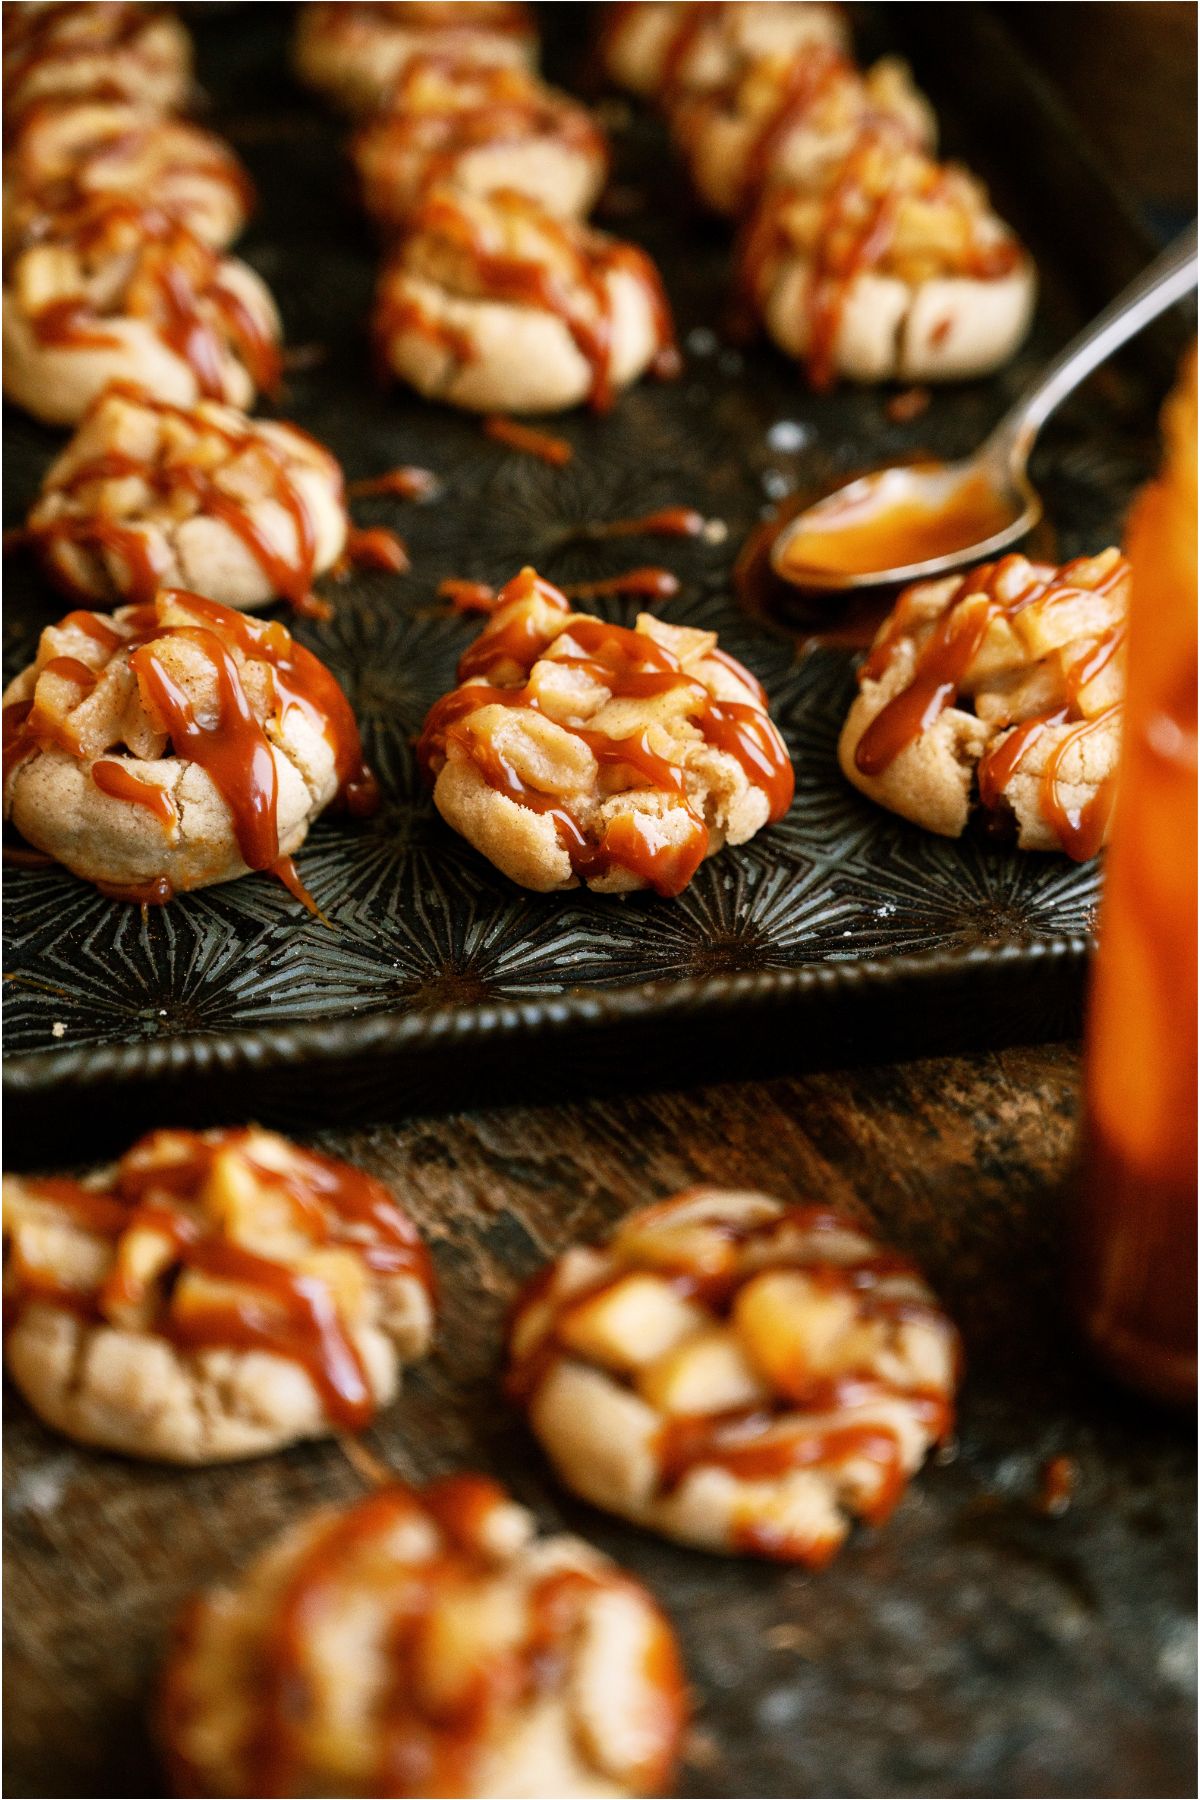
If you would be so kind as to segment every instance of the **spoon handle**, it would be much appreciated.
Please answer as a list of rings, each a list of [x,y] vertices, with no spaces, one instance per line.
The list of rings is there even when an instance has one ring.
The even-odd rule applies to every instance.
[[[1197,230],[1195,221],[1052,360],[992,432],[986,449],[989,456],[1001,456],[1007,465],[1015,458],[1023,464],[1042,425],[1063,399],[1130,337],[1197,286]]]

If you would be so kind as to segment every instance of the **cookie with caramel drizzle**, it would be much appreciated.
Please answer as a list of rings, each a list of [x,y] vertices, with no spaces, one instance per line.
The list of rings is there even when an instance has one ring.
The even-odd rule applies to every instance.
[[[23,535],[54,583],[79,601],[151,603],[161,586],[182,587],[238,609],[254,609],[282,597],[303,613],[322,610],[312,590],[317,577],[336,566],[346,550],[350,529],[341,467],[330,452],[298,427],[279,421],[256,421],[234,408],[203,399],[190,406],[173,404],[127,383],[113,383],[92,403],[68,446],[49,469]]]
[[[820,171],[844,157],[863,130],[874,123],[891,132],[897,141],[929,150],[936,140],[936,124],[928,102],[913,85],[907,65],[895,58],[883,59],[862,73],[833,45],[814,45],[793,53],[755,60],[723,86],[682,96],[670,115],[673,134],[683,151],[699,195],[715,210],[730,216],[742,214],[768,184],[812,181]]]
[[[114,898],[161,904],[181,892],[260,870],[272,871],[309,904],[291,861],[314,819],[337,798],[360,815],[378,802],[351,710],[333,675],[278,622],[258,622],[196,594],[167,589],[150,604],[123,608],[111,615],[77,610],[43,632],[37,657],[4,694],[4,813],[24,838]]]
[[[728,843],[741,843],[786,812],[793,794],[793,771],[786,748],[768,713],[766,695],[753,675],[719,648],[715,633],[670,625],[643,613],[631,630],[573,610],[565,595],[527,568],[502,589],[486,626],[459,663],[459,685],[434,705],[418,746],[442,816],[514,881],[543,892],[584,884],[601,893],[617,893],[648,886],[664,896],[680,893],[704,858]]]
[[[1112,548],[1056,568],[1013,554],[962,575],[914,585],[902,593],[858,671],[860,688],[840,737],[839,760],[846,777],[877,802],[936,833],[958,837],[977,808],[990,826],[1028,850],[1062,850],[1077,861],[1094,857],[1107,838],[1115,786],[1125,693],[1125,647],[1131,576],[1125,557]]]
[[[657,270],[644,251],[571,220],[554,217],[524,194],[505,189],[485,197],[445,190],[432,193],[415,211],[379,278],[373,330],[380,366],[432,398],[480,412],[548,412],[585,404],[607,410],[621,390],[647,372],[663,376],[679,372],[671,313]]]
[[[812,386],[827,390],[839,376],[859,381],[964,379],[992,371],[1013,356],[1028,330],[1036,289],[1033,262],[1015,236],[990,207],[985,189],[959,165],[934,161],[884,121],[868,122],[845,155],[818,166],[805,182],[767,185],[744,234],[739,256],[741,292],[781,349],[803,362]]]
[[[710,89],[732,80],[743,69],[760,58],[833,48],[845,52],[849,47],[849,31],[842,6],[803,0],[735,0],[632,0],[606,6],[600,54],[607,73],[618,85],[668,108],[686,94]]]
[[[584,106],[520,68],[492,67],[425,54],[412,60],[386,101],[356,135],[350,148],[367,212],[386,230],[401,226],[425,196],[441,186],[484,195],[506,188],[523,194],[559,217],[582,217],[590,211],[604,182],[609,161],[605,138]]]
[[[259,392],[274,393],[280,377],[280,323],[272,298],[259,277],[244,263],[215,251],[178,219],[146,199],[101,192],[87,194],[70,208],[41,218],[7,262],[3,294],[4,387],[7,396],[46,423],[73,424],[110,381],[127,380],[182,406],[204,397],[247,408]]]
[[[410,1220],[387,1188],[366,1173],[255,1128],[204,1132],[156,1131],[136,1143],[115,1166],[80,1179],[4,1177],[5,1359],[9,1374],[39,1416],[70,1438],[137,1456],[182,1463],[218,1462],[262,1453],[304,1438],[360,1429],[396,1395],[402,1366],[427,1351],[433,1325],[434,1291],[430,1260]]]
[[[323,1509],[290,1529],[230,1585],[193,1601],[179,1620],[161,1691],[158,1721],[175,1792],[193,1795],[518,1796],[607,1800],[667,1793],[689,1706],[673,1631],[645,1589],[590,1546],[571,1536],[535,1537],[535,1520],[494,1482],[477,1475],[453,1475],[417,1491],[396,1481],[348,1507]]]
[[[652,1530],[709,1549],[820,1565],[836,1553],[856,1515],[876,1525],[886,1519],[929,1450],[950,1432],[958,1370],[958,1336],[915,1268],[849,1219],[815,1206],[788,1206],[761,1194],[700,1187],[630,1215],[602,1247],[571,1249],[536,1278],[515,1304],[510,1331],[508,1385],[563,1482],[590,1502]]]
[[[41,216],[77,207],[89,194],[153,195],[157,206],[215,249],[225,248],[239,235],[254,205],[254,190],[236,154],[220,137],[187,120],[165,116],[128,101],[53,97],[36,102],[22,117],[4,151],[3,236],[6,256],[35,229]]]

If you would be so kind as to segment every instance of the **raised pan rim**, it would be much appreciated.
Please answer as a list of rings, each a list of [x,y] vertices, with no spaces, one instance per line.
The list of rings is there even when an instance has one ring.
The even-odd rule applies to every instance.
[[[808,963],[797,968],[636,984],[615,990],[590,990],[418,1012],[390,1011],[328,1024],[309,1022],[280,1028],[198,1034],[139,1042],[20,1053],[4,1060],[3,1088],[10,1095],[133,1083],[164,1077],[342,1062],[362,1055],[391,1056],[464,1042],[508,1037],[535,1031],[541,1035],[593,1030],[618,1021],[658,1020],[691,1013],[787,1004],[813,994],[855,993],[911,984],[918,987],[943,977],[990,973],[1003,967],[1085,964],[1095,941],[1089,933],[1077,932],[1051,938],[912,953],[908,956]]]

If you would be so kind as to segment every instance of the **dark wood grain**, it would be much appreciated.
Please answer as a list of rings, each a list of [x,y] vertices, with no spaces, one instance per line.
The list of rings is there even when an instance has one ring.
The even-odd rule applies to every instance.
[[[649,1581],[679,1624],[700,1706],[681,1787],[687,1795],[1167,1795],[1193,1792],[1193,1446],[1187,1429],[1110,1389],[1083,1361],[1063,1313],[1057,1246],[1074,1125],[1077,1059],[1069,1047],[1047,1047],[551,1106],[470,1112],[314,1139],[382,1175],[409,1206],[433,1245],[444,1290],[437,1351],[365,1442],[408,1477],[471,1465],[502,1475],[547,1524],[578,1528]],[[817,1576],[686,1552],[603,1518],[559,1492],[495,1384],[503,1316],[518,1283],[548,1256],[604,1229],[625,1210],[695,1180],[753,1185],[856,1209],[922,1261],[965,1333],[968,1363],[957,1458],[925,1471],[886,1530],[857,1533],[834,1566]],[[7,1418],[7,1795],[157,1795],[163,1792],[143,1720],[168,1620],[188,1590],[226,1574],[312,1504],[360,1492],[361,1479],[336,1443],[226,1469],[178,1472],[77,1450],[43,1431],[12,1397]],[[1045,1459],[1064,1452],[1079,1462],[1077,1497],[1062,1519],[1040,1517],[1031,1507]]]

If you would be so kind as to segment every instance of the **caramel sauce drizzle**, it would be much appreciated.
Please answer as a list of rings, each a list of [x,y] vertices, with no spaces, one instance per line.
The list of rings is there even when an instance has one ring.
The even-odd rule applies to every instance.
[[[627,536],[694,537],[701,535],[705,529],[706,519],[697,509],[684,505],[669,505],[643,515],[622,519],[589,523],[580,529],[579,535],[591,539],[603,539]]]
[[[491,415],[482,422],[485,435],[511,448],[554,466],[564,466],[573,459],[573,447],[566,439],[535,429],[503,416]]]
[[[326,1522],[294,1565],[271,1614],[259,1653],[261,1672],[254,1715],[245,1744],[253,1791],[268,1800],[296,1793],[307,1759],[303,1742],[306,1721],[320,1703],[311,1642],[316,1621],[337,1609],[339,1591],[372,1582],[376,1571],[396,1603],[382,1647],[386,1665],[378,1713],[381,1753],[370,1783],[371,1792],[463,1794],[479,1784],[479,1753],[513,1708],[561,1688],[569,1652],[588,1600],[624,1580],[617,1574],[551,1569],[533,1581],[525,1597],[529,1627],[514,1648],[486,1652],[463,1700],[439,1710],[422,1705],[412,1667],[441,1595],[466,1581],[494,1579],[497,1565],[483,1551],[488,1519],[507,1498],[497,1484],[481,1476],[457,1475],[433,1483],[418,1493],[397,1482],[382,1488]],[[652,1638],[648,1674],[657,1704],[645,1732],[647,1748],[637,1790],[657,1793],[668,1778],[671,1756],[687,1710],[684,1680],[666,1622]],[[407,1565],[390,1548],[398,1529],[408,1520],[435,1523],[442,1541],[432,1558]],[[182,1679],[169,1683],[165,1700],[167,1738],[177,1744],[182,1723]],[[172,1668],[180,1677],[188,1651],[186,1641]]]
[[[346,487],[347,496],[353,498],[386,495],[408,500],[422,500],[436,492],[439,486],[438,478],[429,470],[415,466],[398,466],[379,475],[357,479],[348,483]]]
[[[91,765],[90,776],[93,784],[102,792],[110,796],[144,808],[152,814],[169,834],[173,834],[178,823],[178,809],[172,795],[157,784],[139,779],[130,773],[126,761],[98,760]]]
[[[351,528],[348,533],[345,554],[347,561],[357,566],[388,573],[405,573],[411,566],[406,545],[396,533],[385,527],[372,527],[367,529]]]
[[[699,1467],[718,1467],[745,1481],[774,1480],[798,1468],[837,1465],[865,1456],[883,1471],[879,1491],[863,1515],[872,1523],[881,1523],[894,1507],[906,1483],[899,1434],[878,1420],[814,1427],[787,1415],[828,1413],[901,1396],[915,1408],[934,1442],[947,1436],[953,1423],[953,1402],[940,1391],[902,1388],[865,1369],[833,1377],[817,1376],[771,1405],[748,1406],[710,1415],[684,1415],[664,1421],[656,1445],[661,1490],[669,1493]],[[622,1261],[616,1270],[560,1298],[552,1322],[529,1354],[512,1364],[505,1381],[508,1394],[525,1406],[559,1361],[574,1354],[558,1335],[563,1316],[605,1295],[642,1267],[668,1283],[679,1296],[702,1305],[724,1320],[730,1316],[741,1288],[769,1268],[799,1273],[825,1291],[852,1295],[864,1316],[896,1325],[919,1321],[949,1334],[959,1355],[954,1328],[932,1301],[880,1293],[880,1283],[898,1277],[921,1278],[910,1261],[889,1250],[876,1250],[851,1263],[825,1261],[815,1252],[714,1272],[657,1262]],[[773,1219],[725,1228],[721,1234],[740,1246],[771,1242],[785,1230],[817,1233],[846,1231],[848,1222],[827,1208],[792,1207]],[[546,1298],[556,1272],[553,1264],[534,1278],[517,1301],[517,1313]],[[749,1532],[743,1544],[761,1553],[794,1558],[800,1547],[783,1536],[774,1545]]]
[[[496,589],[488,584],[461,578],[446,578],[438,585],[437,598],[447,601],[454,611],[462,613],[479,613],[490,616],[499,603]]]
[[[199,420],[192,410],[158,399],[131,383],[113,382],[93,404],[92,411],[114,393],[162,417],[176,419],[205,438],[216,437],[227,447],[231,461],[246,453],[270,475],[266,498],[283,508],[294,529],[294,550],[291,556],[280,550],[254,518],[253,505],[227,493],[216,476],[177,452],[153,462],[117,451],[83,462],[55,487],[69,501],[91,484],[133,475],[169,508],[177,496],[191,496],[199,511],[221,520],[249,550],[275,592],[304,614],[320,616],[329,609],[313,594],[317,550],[315,525],[303,490],[281,450],[252,428],[207,418]],[[86,598],[87,589],[54,552],[61,542],[116,556],[125,568],[124,592],[133,604],[150,605],[168,572],[152,541],[139,526],[95,513],[72,516],[69,512],[30,526],[28,536],[40,548],[61,588]],[[93,614],[70,614],[76,622]]]
[[[531,255],[491,249],[476,228],[476,222],[448,192],[433,193],[414,213],[409,232],[413,238],[428,234],[444,239],[468,257],[479,292],[501,302],[540,309],[561,320],[591,371],[589,403],[595,411],[609,410],[615,397],[611,372],[612,302],[608,276],[622,270],[641,286],[651,307],[657,349],[651,371],[665,380],[677,373],[680,366],[669,304],[655,265],[638,246],[609,239],[552,217],[521,194],[501,189],[488,202],[517,220],[530,220],[540,238],[548,240],[556,256],[553,267]],[[467,334],[431,318],[417,302],[384,289],[376,314],[375,333],[381,364],[386,367],[386,345],[392,336],[408,331],[426,337],[460,364],[473,360],[476,350]],[[575,293],[586,295],[586,305],[579,305]]]
[[[566,584],[561,591],[570,599],[591,599],[607,597],[629,597],[642,598],[648,601],[669,599],[680,591],[680,582],[672,571],[656,566],[642,566],[608,577]]]
[[[364,763],[358,729],[348,702],[330,671],[276,622],[257,621],[195,594],[170,589],[164,598],[196,619],[194,625],[162,625],[158,608],[145,608],[132,636],[123,638],[142,701],[153,723],[167,736],[174,754],[203,768],[229,807],[240,855],[249,869],[274,871],[296,893],[299,883],[289,859],[281,863],[277,819],[277,774],[271,744],[249,701],[232,650],[268,666],[280,719],[292,705],[301,708],[333,749],[340,801],[354,816],[368,816],[379,804],[378,786]],[[42,718],[35,703],[19,702],[4,709],[6,769],[48,743],[81,757],[80,745],[58,721]],[[156,651],[170,639],[185,640],[206,660],[216,685],[216,710],[199,715]],[[130,802],[159,810],[165,829],[177,822],[165,812],[169,797],[136,778],[119,760],[95,762],[91,776],[100,789]],[[109,896],[160,905],[173,896],[166,880],[135,889],[96,883]],[[98,678],[96,672],[72,658],[54,658],[42,670],[65,676],[89,691]]]
[[[693,827],[683,845],[662,845],[656,834],[657,820],[632,814],[614,820],[598,844],[591,841],[559,797],[534,790],[472,727],[470,715],[485,705],[539,710],[528,684],[532,667],[556,639],[523,610],[495,629],[486,629],[459,661],[459,685],[430,710],[417,750],[427,773],[452,743],[467,755],[491,787],[530,809],[550,816],[578,879],[597,879],[615,867],[628,869],[660,894],[671,895],[685,887],[707,852],[709,833],[704,820],[685,802]],[[699,680],[686,674],[677,656],[645,635],[592,617],[574,617],[566,630],[575,653],[554,659],[564,667],[579,669],[617,698],[646,698],[687,686],[695,695],[695,709],[688,715],[709,743],[737,759],[750,781],[768,794],[770,823],[782,817],[793,799],[794,775],[786,749],[767,713],[755,704],[716,701]],[[633,785],[684,796],[682,771],[650,750],[643,733],[621,740],[557,721],[587,744],[603,767],[633,778]],[[566,595],[527,569],[501,592],[497,605],[535,596],[561,614],[571,614]],[[719,658],[760,696],[763,690],[731,657]],[[511,685],[492,685],[493,679],[507,678]]]
[[[347,1429],[361,1429],[375,1410],[367,1372],[324,1281],[251,1251],[219,1234],[220,1225],[197,1211],[217,1155],[232,1148],[246,1154],[256,1180],[287,1200],[299,1225],[317,1244],[352,1248],[373,1271],[411,1275],[433,1295],[432,1264],[413,1226],[381,1182],[350,1166],[292,1146],[293,1166],[281,1172],[258,1162],[245,1149],[254,1134],[244,1129],[189,1136],[187,1155],[177,1160],[155,1161],[156,1134],[149,1134],[120,1161],[109,1189],[95,1189],[63,1177],[29,1181],[30,1190],[65,1207],[81,1230],[114,1241],[112,1269],[100,1286],[82,1289],[58,1285],[42,1271],[19,1270],[15,1309],[37,1300],[102,1320],[112,1307],[143,1300],[143,1284],[121,1260],[121,1243],[129,1234],[145,1228],[166,1235],[177,1264],[231,1286],[235,1292],[178,1309],[170,1283],[147,1330],[186,1351],[262,1349],[303,1366],[321,1396],[330,1421]]]
[[[1015,616],[1032,604],[1050,606],[1081,591],[1073,578],[1087,558],[1068,563],[1057,571],[1033,564],[1027,584],[1006,601],[999,596],[1007,574],[1022,560],[1014,555],[970,572],[952,593],[933,632],[919,654],[911,681],[885,705],[863,734],[855,754],[856,765],[864,775],[877,776],[948,708],[958,702],[960,689],[994,619]],[[1080,714],[1078,703],[1084,688],[1102,672],[1124,642],[1126,628],[1123,622],[1103,632],[1079,659],[1063,671],[1064,701],[1047,712],[1018,724],[981,758],[977,774],[979,798],[985,809],[996,810],[1025,757],[1050,729],[1069,723],[1071,729],[1058,740],[1043,770],[1039,791],[1040,805],[1066,853],[1075,860],[1089,860],[1101,848],[1115,793],[1115,777],[1104,780],[1083,808],[1068,806],[1062,795],[1063,764],[1069,752],[1118,713],[1117,704],[1088,719]],[[860,681],[880,678],[904,629],[903,595],[887,628],[871,650],[860,669]],[[1107,595],[1128,575],[1128,565],[1122,557],[1090,592]]]
[[[29,241],[61,243],[78,252],[84,261],[125,243],[125,233],[131,233],[136,265],[125,290],[134,294],[130,315],[150,319],[163,343],[191,369],[202,397],[224,400],[223,360],[226,340],[237,352],[258,389],[274,397],[281,378],[280,351],[266,327],[224,279],[221,256],[159,207],[116,194],[92,193],[75,208],[47,219]],[[32,313],[31,326],[40,343],[67,348],[110,345],[117,341],[88,301],[77,296],[52,302]]]

